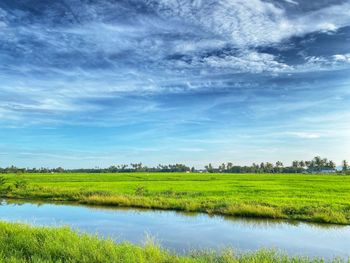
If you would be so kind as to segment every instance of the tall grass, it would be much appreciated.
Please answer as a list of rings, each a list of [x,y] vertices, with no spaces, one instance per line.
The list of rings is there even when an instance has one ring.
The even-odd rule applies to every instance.
[[[25,262],[40,263],[61,263],[65,262],[74,263],[110,263],[218,263],[241,263],[296,262],[304,263],[315,262],[325,262],[321,259],[313,259],[305,257],[290,257],[285,254],[273,251],[263,250],[256,252],[242,254],[236,253],[231,250],[226,250],[220,253],[210,252],[203,252],[197,251],[185,256],[180,256],[162,249],[158,246],[151,242],[147,242],[143,247],[137,246],[127,243],[116,244],[111,240],[102,240],[95,236],[83,234],[78,234],[67,228],[43,228],[33,227],[21,224],[5,223],[0,222],[0,262],[13,263]],[[335,259],[332,262],[350,262],[345,260]]]

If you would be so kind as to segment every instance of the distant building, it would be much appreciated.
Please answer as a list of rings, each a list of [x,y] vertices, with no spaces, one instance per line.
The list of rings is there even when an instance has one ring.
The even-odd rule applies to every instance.
[[[323,168],[320,170],[316,169],[312,170],[308,170],[309,173],[316,174],[332,174],[337,172],[337,170],[332,168]]]
[[[328,168],[330,169],[324,169],[319,172],[321,173],[336,173],[336,169]]]

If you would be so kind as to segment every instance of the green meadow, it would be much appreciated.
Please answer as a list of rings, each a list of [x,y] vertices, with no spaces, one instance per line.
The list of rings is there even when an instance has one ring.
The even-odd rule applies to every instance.
[[[72,201],[87,204],[112,206],[139,207],[157,209],[169,209],[237,216],[303,220],[315,222],[345,224],[350,224],[350,176],[340,175],[290,174],[221,174],[199,173],[146,173],[82,174],[78,173],[32,174],[5,174],[1,176],[0,187],[1,196],[5,198],[28,199],[53,201]]]

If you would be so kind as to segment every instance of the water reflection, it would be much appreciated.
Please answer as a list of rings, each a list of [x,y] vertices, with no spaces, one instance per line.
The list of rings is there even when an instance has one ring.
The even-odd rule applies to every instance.
[[[181,252],[187,251],[191,249],[220,249],[231,247],[240,250],[255,250],[261,248],[276,248],[294,255],[322,256],[328,258],[336,256],[345,257],[350,256],[350,226],[313,224],[295,221],[243,218],[192,213],[139,209],[91,206],[85,206],[69,203],[46,203],[35,201],[31,202],[18,200],[9,200],[1,202],[0,213],[0,220],[31,223],[30,224],[51,226],[68,225],[77,230],[97,234],[103,237],[110,237],[117,241],[128,241],[139,244],[144,241],[146,233],[156,238],[164,247]]]

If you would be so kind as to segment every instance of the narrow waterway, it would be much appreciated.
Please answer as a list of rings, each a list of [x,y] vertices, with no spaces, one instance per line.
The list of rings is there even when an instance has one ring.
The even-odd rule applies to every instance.
[[[21,222],[41,226],[58,226],[67,225],[78,231],[96,234],[114,239],[118,242],[127,241],[137,244],[143,244],[147,235],[153,237],[165,248],[182,253],[194,249],[221,249],[229,247],[242,251],[250,251],[262,248],[272,248],[284,251],[292,255],[318,256],[326,258],[350,256],[350,226],[341,226],[270,220],[258,220],[206,215],[202,214],[190,214],[171,211],[162,211],[95,207],[67,204],[54,204],[22,203],[11,201],[2,201],[0,208],[0,221]]]

